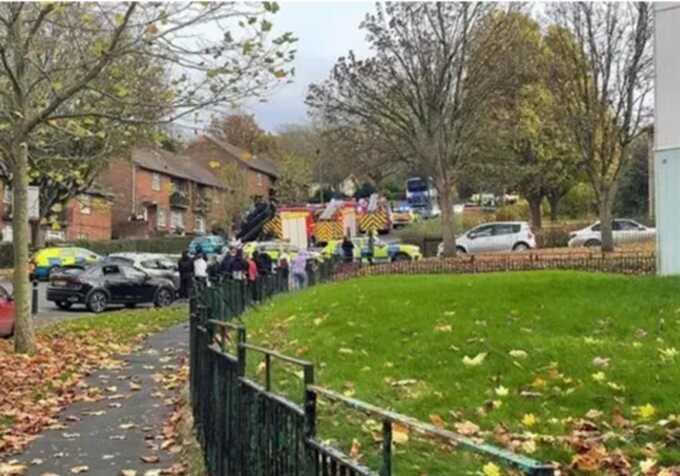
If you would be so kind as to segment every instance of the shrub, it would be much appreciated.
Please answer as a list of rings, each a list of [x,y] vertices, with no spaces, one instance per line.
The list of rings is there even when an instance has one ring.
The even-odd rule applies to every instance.
[[[70,245],[86,248],[102,255],[119,252],[138,252],[159,253],[178,254],[187,249],[189,242],[194,238],[190,236],[169,236],[164,237],[145,239],[130,239],[91,241],[76,241]]]
[[[529,220],[529,206],[526,200],[518,200],[516,203],[502,207],[496,210],[495,217],[495,221],[525,221]]]
[[[569,234],[574,231],[583,228],[591,222],[582,222],[580,223],[574,223],[558,225],[553,225],[545,227],[540,230],[535,230],[536,240],[538,248],[548,248],[567,247],[569,239]]]

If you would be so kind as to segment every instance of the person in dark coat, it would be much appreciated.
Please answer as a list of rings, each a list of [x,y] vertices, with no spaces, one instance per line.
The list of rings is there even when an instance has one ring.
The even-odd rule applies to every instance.
[[[220,271],[219,269],[220,275],[224,278],[233,278],[233,270],[232,268],[237,252],[236,248],[231,247],[226,255],[220,264]]]
[[[354,245],[349,235],[345,235],[341,245],[341,248],[343,252],[343,259],[345,263],[352,263],[354,259]]]
[[[187,251],[184,251],[178,263],[178,269],[180,277],[180,286],[179,293],[181,298],[189,298],[192,286],[194,265],[192,260]]]

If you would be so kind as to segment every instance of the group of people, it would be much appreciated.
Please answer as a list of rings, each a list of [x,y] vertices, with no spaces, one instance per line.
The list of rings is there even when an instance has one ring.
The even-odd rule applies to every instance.
[[[281,252],[278,259],[275,263],[268,253],[259,253],[256,249],[250,256],[245,256],[242,249],[232,245],[222,260],[209,265],[206,254],[199,250],[193,257],[185,251],[180,258],[178,267],[180,276],[180,297],[189,298],[194,281],[199,285],[209,285],[210,277],[246,281],[250,286],[254,301],[259,299],[258,290],[256,283],[259,277],[270,275],[279,270],[283,278],[294,288],[302,288],[307,284],[308,264],[309,255],[305,251],[301,251],[291,259],[285,252]]]

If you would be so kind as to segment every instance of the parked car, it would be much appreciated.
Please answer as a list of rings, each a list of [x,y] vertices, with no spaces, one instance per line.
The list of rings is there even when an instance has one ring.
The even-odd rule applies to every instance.
[[[227,243],[224,238],[218,235],[206,235],[194,238],[190,243],[188,248],[189,254],[194,255],[199,250],[209,256],[214,255],[221,255]]]
[[[535,236],[531,230],[528,222],[494,222],[482,224],[456,237],[456,248],[458,252],[467,253],[502,252],[521,251],[536,248]],[[443,241],[438,248],[438,256],[443,255]]]
[[[400,226],[405,226],[414,223],[420,219],[420,215],[415,212],[413,208],[406,202],[400,202],[393,208],[392,215],[392,219],[393,227],[396,228]]]
[[[398,243],[387,243],[378,238],[374,238],[374,262],[382,262],[401,261],[418,260],[422,259],[422,252],[418,246]],[[353,237],[352,241],[354,245],[354,259],[363,261],[367,260],[368,252],[368,237]],[[322,249],[321,253],[324,258],[329,258],[333,256],[342,257],[343,252],[341,246],[343,240],[332,240]]]
[[[73,247],[49,247],[38,251],[33,257],[31,261],[33,265],[33,272],[36,279],[41,280],[48,280],[51,271],[57,268],[72,267],[79,267],[83,268],[100,260],[101,256],[85,248]]]
[[[656,236],[656,229],[645,226],[631,219],[614,219],[612,223],[612,232],[615,245],[621,244],[651,241],[655,240]],[[570,233],[569,247],[590,246],[601,246],[601,226],[599,221],[591,225],[582,229]]]
[[[8,337],[13,335],[15,322],[15,302],[10,292],[4,286],[0,285],[0,337]]]
[[[83,270],[66,270],[52,273],[47,290],[47,300],[54,303],[61,309],[69,309],[75,304],[84,304],[91,312],[98,313],[102,312],[111,304],[123,304],[129,307],[143,303],[152,303],[159,307],[169,306],[175,299],[175,287],[170,279],[152,276],[123,262],[109,261],[102,261]]]
[[[180,284],[180,280],[178,268],[178,259],[169,255],[157,253],[120,252],[111,254],[106,257],[108,261],[112,260],[122,262],[144,271],[153,277],[164,278],[171,280],[176,289],[179,289]]]

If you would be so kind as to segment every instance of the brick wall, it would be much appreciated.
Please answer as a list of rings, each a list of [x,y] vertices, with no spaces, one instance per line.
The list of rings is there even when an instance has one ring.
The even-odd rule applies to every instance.
[[[65,232],[66,240],[70,241],[82,239],[93,240],[106,240],[111,239],[112,233],[112,202],[102,197],[89,195],[89,196],[75,198],[70,200],[66,207],[67,226]]]
[[[125,236],[119,234],[119,231],[126,226],[132,213],[133,185],[132,163],[129,159],[119,158],[110,161],[108,167],[101,175],[99,179],[103,185],[107,187],[112,193],[112,233],[113,237]]]
[[[272,179],[267,175],[248,168],[247,179],[247,185],[248,195],[252,197],[258,196],[267,199],[271,198],[270,195],[270,190],[273,185]]]

